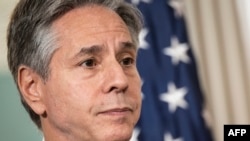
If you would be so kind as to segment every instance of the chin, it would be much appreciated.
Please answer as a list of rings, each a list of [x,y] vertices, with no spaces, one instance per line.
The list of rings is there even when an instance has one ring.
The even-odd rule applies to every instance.
[[[102,141],[129,141],[132,135],[133,134],[121,134],[119,135],[112,135],[102,139]]]
[[[104,134],[104,138],[101,139],[104,141],[129,141],[132,135],[133,131],[133,129],[120,128],[115,130],[114,130],[109,133],[108,132],[105,136]]]

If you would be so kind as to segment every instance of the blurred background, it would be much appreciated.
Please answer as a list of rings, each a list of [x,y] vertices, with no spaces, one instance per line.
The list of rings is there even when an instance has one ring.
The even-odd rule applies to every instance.
[[[205,102],[205,112],[204,117],[213,134],[215,141],[223,141],[223,125],[228,124],[250,124],[250,34],[250,0],[176,0],[184,10],[188,33],[196,60],[200,84],[204,92]],[[0,66],[0,140],[7,141],[23,141],[42,140],[42,135],[32,122],[20,102],[18,92],[8,69],[6,57],[6,31],[11,12],[18,0],[1,0],[0,5]],[[141,2],[148,2],[151,0],[141,0]]]
[[[13,9],[18,0],[0,0],[0,18],[1,16],[0,25],[0,140],[5,141],[33,141],[37,140],[40,141],[42,140],[42,136],[39,130],[38,130],[30,119],[27,113],[21,104],[19,94],[17,89],[14,83],[11,75],[8,69],[6,55],[7,55],[6,36],[6,31],[10,16]]]

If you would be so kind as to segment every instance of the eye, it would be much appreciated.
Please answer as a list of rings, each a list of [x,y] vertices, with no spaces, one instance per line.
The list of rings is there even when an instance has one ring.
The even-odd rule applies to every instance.
[[[88,59],[84,61],[81,63],[81,66],[88,68],[92,68],[96,66],[97,66],[97,61],[94,59]]]
[[[122,58],[121,65],[126,66],[130,66],[134,64],[134,59],[130,57],[127,57],[123,59]]]

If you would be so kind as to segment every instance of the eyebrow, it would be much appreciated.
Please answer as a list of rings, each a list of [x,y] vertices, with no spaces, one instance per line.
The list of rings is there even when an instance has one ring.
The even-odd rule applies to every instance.
[[[74,58],[76,58],[80,57],[84,55],[95,55],[100,54],[100,51],[101,53],[104,49],[105,48],[101,45],[94,45],[92,46],[86,47],[82,47],[79,52],[75,55],[74,54]],[[121,42],[119,45],[119,49],[118,53],[119,52],[123,50],[127,50],[127,49],[136,51],[137,49],[137,48],[134,43],[130,42]]]
[[[136,51],[137,49],[136,45],[134,43],[130,42],[121,42],[120,45],[122,49],[132,49]]]
[[[76,58],[80,57],[84,55],[88,55],[99,54],[101,51],[102,53],[103,47],[99,45],[92,45],[94,46],[86,47],[82,47],[78,53],[73,57]]]

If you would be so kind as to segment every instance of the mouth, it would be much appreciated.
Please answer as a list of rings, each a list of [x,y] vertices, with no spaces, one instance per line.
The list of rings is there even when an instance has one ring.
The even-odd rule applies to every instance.
[[[106,110],[103,111],[98,114],[102,115],[111,116],[118,117],[116,116],[120,117],[123,117],[128,115],[132,113],[133,110],[132,109],[127,107],[122,107],[124,108],[113,108]]]

